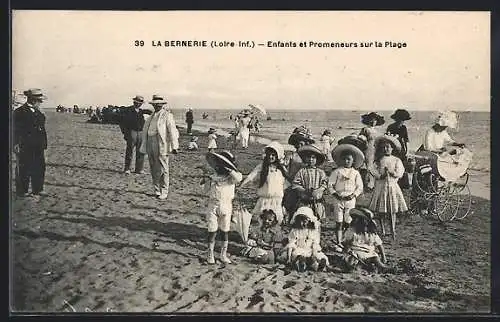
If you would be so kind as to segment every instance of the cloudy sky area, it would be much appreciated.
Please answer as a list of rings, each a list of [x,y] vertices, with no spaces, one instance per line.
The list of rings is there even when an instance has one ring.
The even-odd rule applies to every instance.
[[[128,105],[132,96],[140,94],[148,98],[153,94],[164,94],[174,108],[240,108],[250,103],[261,104],[269,109],[331,109],[390,110],[403,106],[416,110],[447,108],[458,110],[490,110],[490,20],[488,12],[191,12],[14,11],[12,21],[12,78],[14,90],[36,87],[44,89],[49,97],[45,107],[79,105]],[[153,40],[250,40],[255,42],[282,41],[357,42],[386,41],[407,42],[407,48],[177,48],[152,47]],[[145,47],[134,47],[134,40],[144,40]]]

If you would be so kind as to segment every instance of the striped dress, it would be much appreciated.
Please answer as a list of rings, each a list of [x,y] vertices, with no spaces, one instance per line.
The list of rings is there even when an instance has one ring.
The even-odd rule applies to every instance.
[[[294,178],[293,185],[295,187],[300,186],[306,189],[306,191],[311,191],[314,189],[322,188],[326,191],[328,183],[328,178],[326,174],[323,170],[316,167],[304,167],[299,170],[296,174]],[[325,209],[324,202],[323,198],[315,200],[311,198],[306,199],[302,198],[299,202],[299,206],[301,205],[310,206],[314,210],[315,216],[319,219],[325,218]]]

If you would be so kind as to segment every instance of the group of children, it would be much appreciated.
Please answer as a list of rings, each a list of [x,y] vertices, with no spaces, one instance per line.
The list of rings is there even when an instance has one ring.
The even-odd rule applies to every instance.
[[[263,161],[252,170],[245,180],[237,168],[234,156],[228,151],[215,153],[212,149],[206,156],[208,162],[215,171],[213,175],[204,177],[203,183],[210,200],[207,218],[209,235],[209,248],[208,263],[215,263],[214,254],[215,234],[218,229],[223,233],[223,245],[221,249],[221,262],[231,263],[227,254],[228,234],[236,185],[243,187],[253,182],[257,183],[258,200],[252,212],[260,220],[259,230],[250,232],[250,238],[242,254],[259,263],[285,262],[299,271],[311,270],[324,270],[330,267],[329,259],[321,249],[321,226],[327,216],[324,195],[332,195],[332,216],[336,223],[336,237],[334,250],[343,257],[346,267],[351,268],[357,263],[373,264],[384,270],[386,260],[381,239],[377,233],[377,226],[374,220],[374,213],[381,215],[406,211],[407,207],[397,180],[405,173],[401,159],[392,154],[401,152],[401,143],[395,135],[380,135],[373,138],[373,162],[367,163],[365,158],[366,150],[353,141],[337,145],[329,154],[336,167],[329,176],[320,167],[329,157],[325,154],[326,144],[322,147],[315,145],[309,131],[304,126],[295,129],[288,142],[296,147],[295,152],[285,158],[283,146],[275,141],[265,147]],[[367,209],[356,205],[356,200],[364,191],[364,182],[358,169],[363,166],[373,178],[373,193]]]

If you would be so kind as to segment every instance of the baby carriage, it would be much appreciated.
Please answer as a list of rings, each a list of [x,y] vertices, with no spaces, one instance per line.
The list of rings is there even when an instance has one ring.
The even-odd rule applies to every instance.
[[[469,175],[467,171],[472,158],[472,153],[468,149],[453,147],[453,149],[438,154],[430,151],[417,151],[414,155],[410,155],[416,162],[416,167],[413,176],[411,187],[409,207],[411,213],[415,214],[436,216],[441,221],[462,220],[471,212],[472,199],[468,183]]]

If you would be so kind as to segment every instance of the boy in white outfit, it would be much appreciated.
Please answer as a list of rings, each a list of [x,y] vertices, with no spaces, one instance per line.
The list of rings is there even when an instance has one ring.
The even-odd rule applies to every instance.
[[[340,144],[331,152],[336,164],[340,166],[334,170],[331,174],[328,181],[328,189],[330,193],[334,197],[333,202],[333,214],[336,221],[337,241],[338,245],[335,249],[341,252],[340,245],[342,241],[343,225],[347,228],[352,220],[348,212],[356,206],[356,199],[363,191],[363,182],[359,171],[355,169],[363,164],[364,160],[363,152],[353,145],[347,144]]]
[[[224,263],[232,263],[227,254],[228,242],[228,234],[230,227],[232,212],[232,203],[235,193],[235,185],[242,181],[243,175],[236,169],[234,156],[229,151],[224,151],[219,153],[209,152],[206,156],[207,161],[216,173],[203,179],[201,183],[204,184],[204,190],[209,196],[208,213],[206,217],[208,229],[208,242],[209,246],[208,263],[215,264],[214,253],[216,234],[219,229],[223,234],[223,245],[221,249],[221,261]]]

